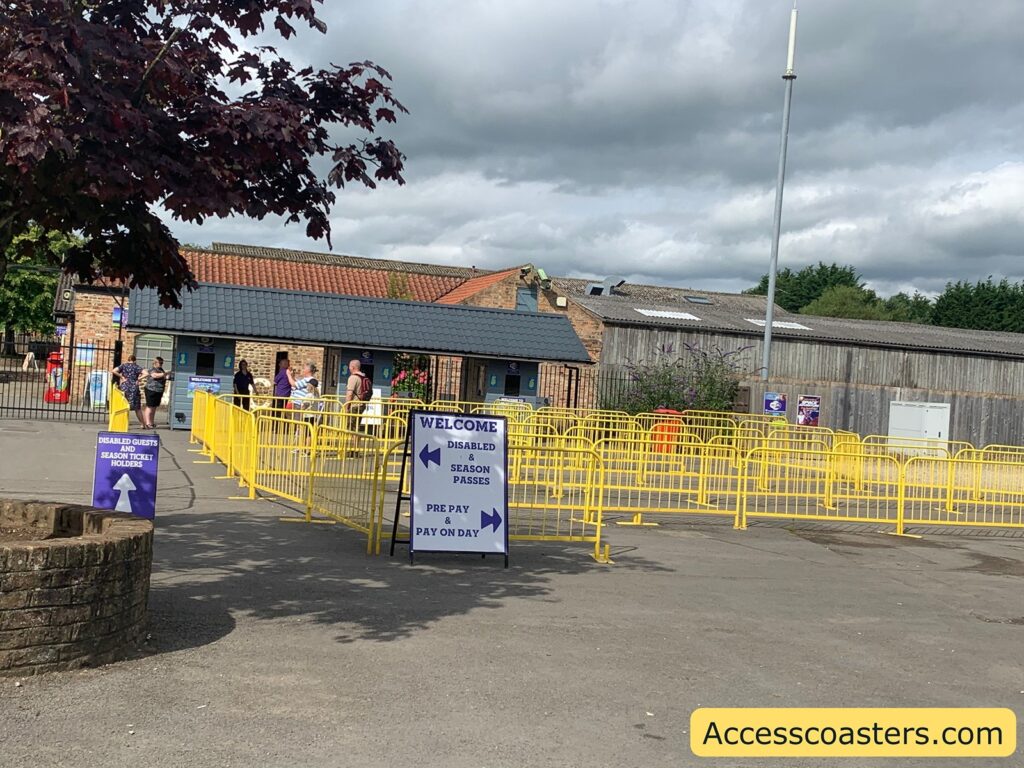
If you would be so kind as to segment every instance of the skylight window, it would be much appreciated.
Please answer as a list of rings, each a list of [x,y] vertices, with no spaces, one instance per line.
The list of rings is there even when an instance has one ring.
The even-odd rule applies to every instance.
[[[686,301],[691,303],[709,305],[713,303],[710,298],[703,296],[692,296],[688,295],[684,297]]]
[[[812,330],[811,328],[799,323],[786,321],[773,321],[772,326],[774,328],[793,330],[803,330],[808,331]],[[763,328],[765,325],[765,320],[761,319],[754,319],[746,318],[747,322]]]
[[[651,310],[646,309],[634,308],[634,311],[644,316],[668,319],[686,320],[695,321],[700,321],[700,318],[689,313],[669,311]]]

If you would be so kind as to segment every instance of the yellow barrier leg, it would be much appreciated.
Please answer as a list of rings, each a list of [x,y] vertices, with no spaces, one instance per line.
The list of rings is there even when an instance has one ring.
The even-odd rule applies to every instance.
[[[606,543],[602,548],[600,541],[597,541],[592,555],[593,559],[600,564],[614,564],[614,562],[611,558],[610,553],[610,545]]]
[[[636,512],[630,520],[622,521],[616,521],[616,524],[622,526],[651,527],[656,527],[660,524],[656,522],[645,522],[643,519],[643,512]]]

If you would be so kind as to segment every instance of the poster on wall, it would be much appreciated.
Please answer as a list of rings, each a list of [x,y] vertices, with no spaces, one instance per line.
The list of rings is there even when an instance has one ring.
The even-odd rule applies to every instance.
[[[219,393],[221,388],[221,381],[218,377],[200,376],[190,376],[188,380],[187,390],[188,396],[191,399],[196,391],[204,391],[214,395]]]
[[[815,427],[819,426],[821,397],[814,395],[799,395],[798,399],[797,420],[797,425]]]
[[[95,344],[76,344],[74,357],[77,364],[83,366],[92,366],[94,363],[96,348]]]
[[[785,416],[787,412],[787,393],[767,392],[764,395],[764,414]]]

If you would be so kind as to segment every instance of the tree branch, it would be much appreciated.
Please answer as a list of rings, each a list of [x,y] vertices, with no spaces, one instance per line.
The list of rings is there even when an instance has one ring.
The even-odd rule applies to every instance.
[[[145,85],[151,73],[157,64],[162,60],[181,33],[188,29],[194,18],[192,15],[183,27],[174,29],[171,34],[154,59],[146,68],[143,73],[136,91],[135,96],[137,102],[142,95]]]

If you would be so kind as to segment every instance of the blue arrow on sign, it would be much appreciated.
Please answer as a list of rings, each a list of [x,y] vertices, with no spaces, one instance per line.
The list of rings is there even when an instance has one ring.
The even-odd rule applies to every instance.
[[[497,531],[503,520],[497,510],[492,508],[492,514],[488,514],[485,510],[481,510],[481,530],[485,529],[489,526],[493,526],[493,531]]]
[[[429,463],[432,461],[440,467],[441,447],[431,451],[428,445],[425,444],[419,456],[425,467],[429,467]]]

